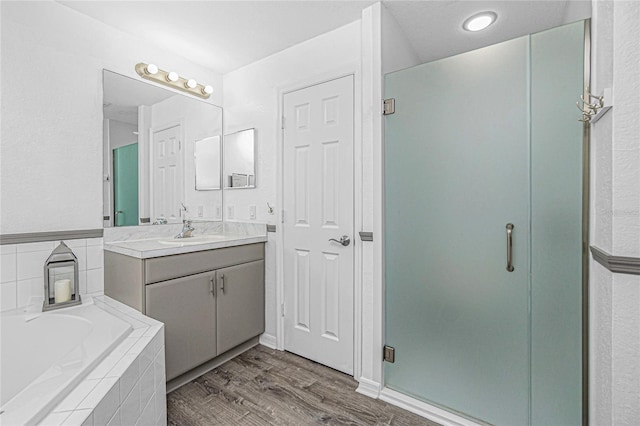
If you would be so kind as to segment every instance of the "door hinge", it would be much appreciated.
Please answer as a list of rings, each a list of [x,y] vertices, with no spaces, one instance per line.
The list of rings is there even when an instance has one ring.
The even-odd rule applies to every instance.
[[[281,215],[281,223],[283,223],[284,225],[285,221],[285,211],[283,208]]]
[[[395,113],[395,99],[393,98],[388,98],[390,99],[385,99],[383,102],[383,115],[390,115]]]
[[[286,119],[284,115],[282,117],[281,129],[285,129],[286,121]]]
[[[284,317],[285,315],[285,307],[284,303],[282,304],[281,305],[281,316]]]
[[[385,345],[383,349],[383,360],[390,363],[394,363],[395,361],[395,348],[387,345]]]

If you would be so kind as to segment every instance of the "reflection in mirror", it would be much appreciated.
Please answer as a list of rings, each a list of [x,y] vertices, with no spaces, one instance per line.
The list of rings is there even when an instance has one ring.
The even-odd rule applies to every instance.
[[[103,97],[104,181],[103,188],[104,212],[104,226],[122,226],[155,223],[174,223],[184,219],[221,220],[222,198],[220,187],[220,139],[222,131],[222,109],[212,104],[141,81],[103,70]]]
[[[255,177],[255,129],[248,129],[224,136],[224,160],[223,164],[224,170],[224,182],[225,188],[237,189],[238,188],[255,188],[256,184]]]
[[[220,170],[220,165],[221,161],[220,154],[220,136],[214,136],[195,141],[195,151],[194,155],[195,163],[195,189],[200,191],[205,190],[213,190],[220,189],[220,183],[221,179]]]

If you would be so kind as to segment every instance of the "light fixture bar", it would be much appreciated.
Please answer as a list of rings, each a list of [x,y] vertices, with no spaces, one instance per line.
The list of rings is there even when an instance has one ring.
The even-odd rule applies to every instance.
[[[209,85],[203,85],[198,83],[193,79],[186,79],[173,72],[165,71],[152,64],[138,63],[135,67],[136,73],[143,78],[190,94],[207,100],[213,92],[213,88]]]

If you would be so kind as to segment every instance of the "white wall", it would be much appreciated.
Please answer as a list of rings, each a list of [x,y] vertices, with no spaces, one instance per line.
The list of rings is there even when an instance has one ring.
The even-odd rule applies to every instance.
[[[102,68],[135,78],[134,66],[138,62],[152,62],[164,69],[174,69],[180,74],[211,84],[215,88],[210,103],[222,105],[222,78],[216,73],[83,15],[53,1],[37,2],[1,2],[2,97],[1,162],[1,211],[0,234],[102,228]]]
[[[256,146],[257,156],[256,173],[257,189],[225,190],[225,206],[235,206],[235,220],[249,220],[249,205],[253,204],[257,206],[257,220],[275,224],[276,217],[267,213],[267,202],[274,207],[277,198],[278,130],[278,88],[290,87],[300,82],[312,84],[313,78],[317,76],[316,82],[325,79],[333,70],[341,70],[353,64],[359,64],[360,50],[360,31],[359,22],[355,22],[294,46],[269,57],[232,72],[224,75],[223,81],[225,102],[225,134],[251,128],[256,128]]]
[[[377,3],[362,11],[362,73],[363,77],[362,104],[363,113],[362,154],[362,231],[373,231],[374,243],[364,242],[361,255],[362,285],[361,305],[362,325],[360,338],[362,342],[362,366],[359,378],[360,384],[358,392],[374,397],[378,396],[383,384],[383,368],[380,350],[384,343],[384,297],[383,280],[384,272],[383,209],[384,197],[383,144],[384,124],[381,101],[384,97],[384,74],[419,64],[419,58],[410,45],[398,23],[381,3]]]
[[[230,219],[227,215],[229,205],[234,207],[235,215],[233,220],[249,221],[249,205],[257,205],[256,221],[276,224],[279,213],[277,179],[279,132],[278,94],[280,89],[293,87],[299,84],[308,85],[344,74],[345,70],[359,71],[360,51],[360,25],[358,21],[294,46],[269,57],[224,75],[225,134],[249,128],[255,128],[257,162],[256,167],[256,189],[225,190],[225,220]],[[271,233],[267,246],[266,305],[266,339],[275,343],[277,313],[276,292],[276,240]],[[267,202],[276,209],[271,216],[267,211]]]
[[[605,88],[613,88],[614,108],[592,127],[592,219],[592,243],[613,255],[640,257],[640,132],[640,37],[637,24],[640,20],[640,3],[631,1],[598,1],[593,2],[593,64],[592,91],[598,94]],[[592,424],[638,425],[640,421],[640,276],[613,274],[595,262],[591,264],[591,410],[590,415]]]
[[[361,173],[362,187],[360,203],[361,209],[362,231],[373,232],[373,242],[363,242],[360,262],[362,272],[361,283],[361,319],[362,325],[359,337],[362,343],[361,355],[361,368],[357,377],[360,383],[357,391],[372,397],[378,397],[382,381],[382,361],[380,355],[383,340],[382,331],[384,326],[383,317],[382,279],[383,271],[380,238],[381,232],[382,192],[382,162],[380,156],[382,152],[382,122],[381,109],[382,92],[381,3],[377,3],[363,10],[361,27],[362,49],[361,53],[362,69],[362,145],[361,154],[362,160]]]
[[[403,32],[400,26],[383,4],[381,10],[381,28],[382,72],[383,76],[388,73],[411,67],[421,63],[420,59]]]
[[[114,120],[107,120],[109,128],[109,146],[111,150],[124,146],[138,142],[137,136],[132,132],[137,132],[138,128],[135,125]]]

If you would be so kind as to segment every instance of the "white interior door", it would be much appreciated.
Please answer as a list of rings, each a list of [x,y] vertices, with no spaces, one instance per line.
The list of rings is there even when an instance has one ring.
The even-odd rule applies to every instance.
[[[151,142],[152,148],[152,177],[150,182],[152,198],[151,202],[152,210],[151,214],[152,220],[163,217],[170,222],[179,222],[181,217],[180,209],[183,198],[183,182],[181,144],[181,127],[179,125],[152,132]]]
[[[349,374],[353,374],[353,292],[354,288],[353,181],[354,98],[353,76],[348,76],[292,92],[284,95],[284,162],[283,166],[284,188],[284,282],[285,296],[284,319],[284,349]],[[329,239],[339,240],[343,235],[351,240],[347,246]]]

